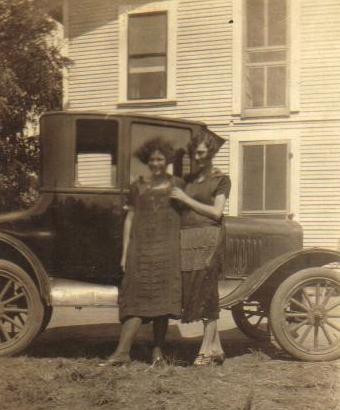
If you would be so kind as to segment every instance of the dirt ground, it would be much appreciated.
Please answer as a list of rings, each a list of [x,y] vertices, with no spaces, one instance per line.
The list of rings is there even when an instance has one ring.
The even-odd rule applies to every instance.
[[[133,364],[119,368],[102,368],[97,365],[115,348],[112,338],[114,324],[84,325],[48,329],[22,357],[0,359],[0,410],[7,410],[93,410],[100,409],[177,410],[240,409],[244,410],[307,409],[340,409],[337,392],[340,388],[340,362],[324,363],[304,363],[293,360],[271,343],[257,343],[241,336],[237,330],[232,328],[222,331],[222,339],[227,358],[223,366],[197,369],[190,365],[199,346],[200,336],[183,338],[176,334],[171,334],[166,351],[170,363],[163,368],[153,368],[150,364],[151,347],[147,338],[140,338],[132,352]]]

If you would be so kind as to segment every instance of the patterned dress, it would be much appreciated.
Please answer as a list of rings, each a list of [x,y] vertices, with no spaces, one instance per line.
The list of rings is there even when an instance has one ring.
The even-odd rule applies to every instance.
[[[168,197],[174,186],[183,186],[183,181],[177,178],[168,176],[168,180],[163,186],[153,187],[146,181],[142,179],[132,184],[128,201],[129,205],[133,206],[135,212],[132,224],[130,241],[127,256],[127,265],[119,295],[120,320],[123,321],[130,317],[141,317],[145,321],[160,316],[166,316],[177,318],[181,316],[181,283],[180,260],[180,216],[173,200]]]
[[[223,223],[197,213],[191,209],[186,209],[182,212],[181,225],[181,259],[182,281],[182,321],[186,323],[202,319],[209,319],[213,320],[219,317],[218,296],[218,279],[222,268],[225,243],[225,229]],[[187,180],[185,191],[192,198],[204,204],[213,205],[216,195],[223,194],[228,198],[231,185],[229,177],[213,167],[203,180],[199,181],[193,178]]]

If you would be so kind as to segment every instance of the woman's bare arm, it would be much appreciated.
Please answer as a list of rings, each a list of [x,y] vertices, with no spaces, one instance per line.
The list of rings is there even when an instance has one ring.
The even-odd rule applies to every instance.
[[[194,199],[187,195],[184,191],[176,187],[172,189],[171,198],[175,199],[183,203],[192,209],[196,212],[200,214],[208,217],[214,220],[219,221],[222,216],[226,201],[226,198],[224,194],[220,194],[215,197],[214,204],[210,205],[204,204]]]
[[[130,240],[131,231],[132,223],[134,216],[134,210],[130,209],[129,209],[124,222],[123,235],[123,249],[121,263],[122,270],[125,271],[126,267],[127,252]]]

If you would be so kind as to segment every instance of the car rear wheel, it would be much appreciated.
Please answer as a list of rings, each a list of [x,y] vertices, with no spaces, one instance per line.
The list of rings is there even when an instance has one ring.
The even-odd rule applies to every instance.
[[[302,270],[294,274],[283,282],[278,288],[271,302],[270,317],[271,329],[275,338],[281,347],[297,359],[308,361],[326,361],[340,358],[340,272],[329,268],[316,267]]]
[[[0,356],[10,356],[18,353],[25,349],[33,340],[39,332],[43,323],[44,315],[44,310],[39,293],[34,283],[28,274],[20,267],[8,261],[0,260]]]
[[[250,301],[248,302],[242,302],[232,307],[232,315],[236,325],[245,335],[251,338],[259,340],[268,340],[270,337],[270,332],[267,313],[264,310],[259,302],[255,301]]]

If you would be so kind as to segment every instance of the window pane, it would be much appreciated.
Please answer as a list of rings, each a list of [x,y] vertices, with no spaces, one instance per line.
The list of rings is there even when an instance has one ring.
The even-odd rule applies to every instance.
[[[247,18],[247,47],[259,47],[265,45],[264,30],[264,0],[247,0],[247,8],[246,12]]]
[[[134,181],[141,176],[146,177],[150,174],[147,166],[141,162],[133,155],[139,147],[149,140],[156,137],[161,137],[172,143],[176,151],[175,160],[173,166],[168,169],[169,174],[173,172],[176,176],[181,176],[189,171],[190,160],[188,155],[186,153],[187,145],[191,137],[192,132],[190,128],[186,128],[163,126],[154,125],[142,123],[133,123],[131,127],[131,148],[130,181]]]
[[[158,14],[140,15],[133,15],[129,17],[128,38],[129,55],[135,55],[161,53],[166,53],[167,45],[167,13],[156,13]]]
[[[269,0],[268,5],[268,46],[281,45],[286,45],[286,38],[287,16],[287,9],[286,0]]]
[[[266,146],[266,183],[265,206],[266,210],[285,210],[287,207],[287,144],[274,144]]]
[[[286,59],[286,51],[267,51],[265,52],[248,52],[248,59],[250,63],[273,62],[280,61],[285,61]]]
[[[115,121],[101,120],[78,120],[76,125],[77,129],[76,138],[76,154],[75,186],[100,187],[108,187],[117,185],[117,170],[118,148],[118,123]]]
[[[248,69],[247,88],[246,92],[247,102],[247,108],[251,108],[262,107],[264,106],[264,67],[259,67],[255,68],[250,66]]]
[[[260,145],[245,145],[243,148],[243,188],[242,209],[243,211],[258,210],[263,210],[263,163],[264,147]]]
[[[147,72],[143,73],[129,74],[128,83],[128,99],[141,99],[162,98],[166,97],[166,72]]]
[[[276,66],[274,67],[267,67],[267,105],[270,107],[286,106],[286,66]]]

